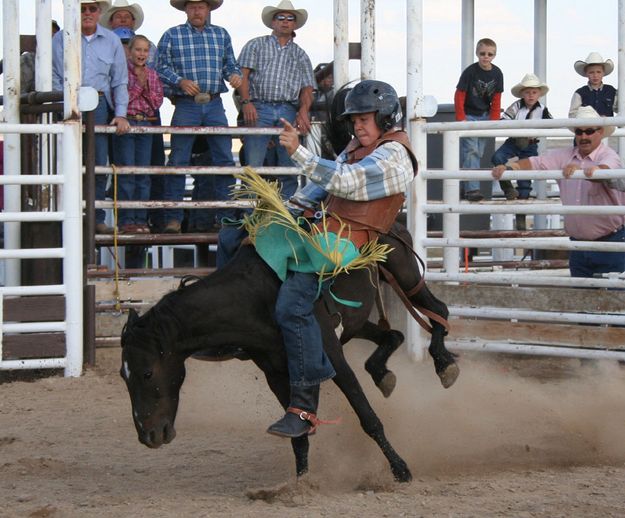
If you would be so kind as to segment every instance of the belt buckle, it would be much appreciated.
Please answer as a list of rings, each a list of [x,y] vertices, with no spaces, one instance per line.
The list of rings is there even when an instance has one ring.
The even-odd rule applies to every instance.
[[[212,95],[209,93],[200,93],[194,96],[194,102],[197,104],[205,104],[209,103],[212,99]]]

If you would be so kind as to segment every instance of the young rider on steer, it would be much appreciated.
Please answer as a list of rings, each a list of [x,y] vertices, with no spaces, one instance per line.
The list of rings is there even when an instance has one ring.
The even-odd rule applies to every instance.
[[[288,204],[294,212],[315,207],[319,201],[324,200],[327,213],[351,224],[350,238],[358,248],[368,241],[375,230],[388,231],[403,204],[404,194],[418,169],[406,132],[393,129],[401,119],[401,110],[398,96],[391,86],[381,81],[365,80],[356,85],[346,96],[343,117],[348,119],[351,132],[355,137],[335,161],[322,159],[300,145],[298,132],[284,119],[284,129],[280,135],[280,142],[311,182],[295,194]],[[296,437],[311,433],[316,427],[320,383],[335,376],[335,372],[323,349],[321,331],[313,312],[314,304],[319,292],[318,274],[289,271],[280,289],[276,305],[276,318],[282,332],[287,355],[290,380],[290,404],[285,415],[267,429],[269,433],[286,437]]]

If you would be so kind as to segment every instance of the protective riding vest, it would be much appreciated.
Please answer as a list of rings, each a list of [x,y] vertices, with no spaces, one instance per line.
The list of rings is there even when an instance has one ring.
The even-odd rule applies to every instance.
[[[339,232],[341,222],[349,225],[351,234],[349,238],[354,244],[358,248],[376,237],[377,233],[387,233],[390,229],[398,214],[402,209],[405,198],[403,192],[374,200],[362,201],[349,200],[332,195],[327,196],[325,204],[327,229],[333,232]],[[383,134],[378,140],[365,147],[361,146],[357,139],[353,139],[348,145],[345,150],[348,156],[347,163],[352,164],[360,161],[370,154],[378,147],[388,142],[394,141],[403,145],[406,149],[413,165],[413,173],[416,177],[418,167],[417,160],[412,150],[406,132],[399,130],[393,130]]]

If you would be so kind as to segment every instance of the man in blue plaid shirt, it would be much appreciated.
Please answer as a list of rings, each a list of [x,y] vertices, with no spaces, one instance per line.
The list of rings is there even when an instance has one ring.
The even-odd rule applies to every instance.
[[[167,29],[158,44],[158,64],[157,71],[164,84],[171,89],[175,109],[171,126],[229,126],[220,95],[228,91],[224,79],[234,88],[238,88],[242,82],[241,72],[235,59],[230,36],[224,28],[208,23],[210,13],[222,5],[223,0],[170,0],[170,4],[187,15],[186,23]],[[210,135],[207,140],[214,166],[234,166],[231,137],[226,135]],[[169,166],[186,166],[190,164],[194,135],[181,135],[172,135]],[[183,175],[170,175],[165,177],[163,199],[169,201],[182,201],[184,193],[185,179]],[[180,233],[183,216],[183,209],[170,209],[166,211],[164,233]],[[225,175],[219,175],[214,178],[216,199],[228,199],[233,177]],[[205,175],[199,175],[194,178],[197,199],[209,199],[209,178]],[[201,210],[207,220],[203,222],[199,213],[195,219],[196,225],[209,227],[209,211]],[[228,211],[219,211],[218,218],[231,216]]]

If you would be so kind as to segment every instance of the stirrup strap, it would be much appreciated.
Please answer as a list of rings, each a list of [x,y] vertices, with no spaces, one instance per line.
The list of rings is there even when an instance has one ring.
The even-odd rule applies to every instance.
[[[301,420],[310,422],[311,426],[312,426],[308,433],[308,435],[314,434],[318,426],[324,424],[338,424],[342,421],[340,417],[336,419],[330,420],[323,420],[318,418],[316,414],[300,409],[296,407],[288,407],[286,411],[294,414],[298,416]]]
[[[420,281],[419,283],[406,294],[389,270],[379,265],[380,269],[387,281],[398,295],[411,315],[419,324],[424,329],[431,334],[432,332],[432,327],[419,315],[415,309],[442,325],[449,332],[449,325],[448,321],[439,315],[421,306],[415,305],[409,300],[408,295],[412,296],[420,290],[424,283]]]

